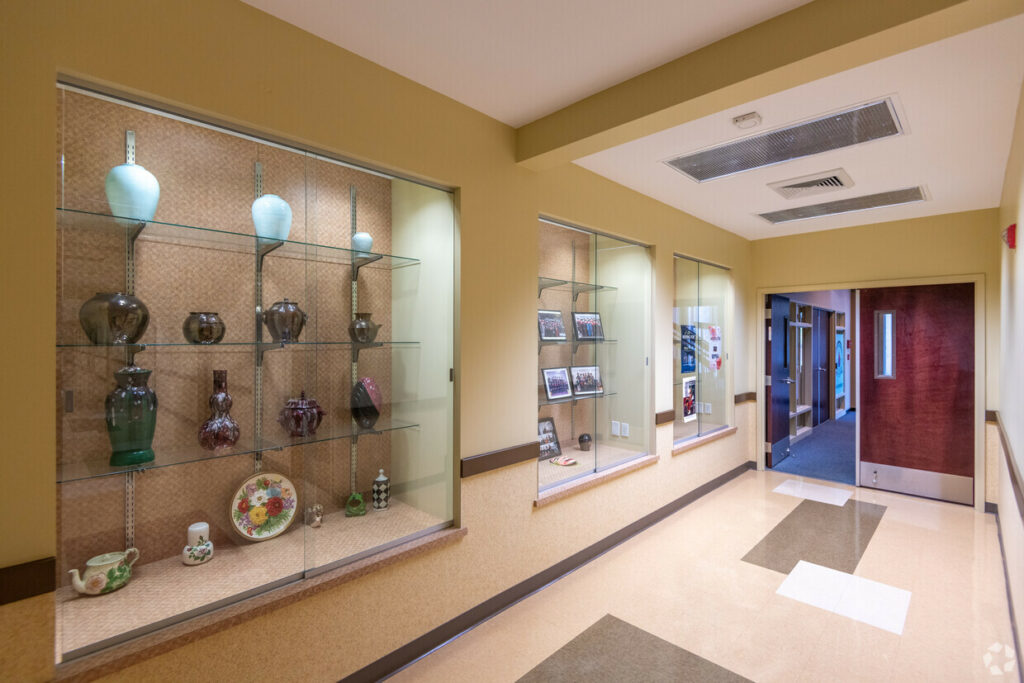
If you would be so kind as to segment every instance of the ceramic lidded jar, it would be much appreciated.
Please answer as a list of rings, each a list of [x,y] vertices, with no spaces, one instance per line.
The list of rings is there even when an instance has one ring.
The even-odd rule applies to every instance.
[[[201,447],[210,451],[233,446],[239,440],[240,430],[236,421],[229,415],[233,400],[227,390],[227,370],[213,370],[213,392],[209,399],[209,403],[211,414],[209,419],[201,425],[198,434],[198,441]]]
[[[213,556],[214,548],[210,535],[209,524],[205,522],[198,522],[188,526],[187,543],[182,552],[182,560],[184,564],[192,566],[207,563]]]
[[[308,318],[307,314],[301,310],[297,304],[286,299],[276,302],[262,314],[263,321],[275,342],[292,342],[297,341],[305,323]]]
[[[380,325],[371,320],[371,313],[360,313],[356,312],[354,320],[350,322],[348,329],[349,335],[353,342],[361,344],[369,344],[373,342],[378,332]]]
[[[256,234],[260,238],[277,241],[282,241],[288,238],[292,221],[292,211],[289,204],[277,195],[271,194],[264,194],[252,203],[252,218]]]
[[[390,480],[385,474],[383,469],[379,469],[379,475],[374,481],[372,488],[372,505],[374,510],[385,510],[389,508],[390,496]]]
[[[277,418],[279,423],[292,437],[303,437],[313,435],[320,424],[325,413],[316,400],[312,398],[307,399],[303,390],[298,399],[289,399]]]
[[[93,344],[134,344],[143,336],[149,321],[149,311],[143,302],[133,295],[120,292],[98,293],[83,304],[79,311],[80,323],[87,336]]]
[[[106,425],[112,451],[109,462],[110,466],[126,466],[152,461],[155,457],[152,447],[157,415],[157,398],[155,393],[147,384],[152,371],[132,365],[123,368],[114,374],[118,386],[106,397],[105,404]]]
[[[353,387],[351,394],[351,412],[353,418],[362,429],[369,429],[373,427],[380,415],[382,408],[382,399],[380,391],[374,379],[367,377],[362,377]]]
[[[578,443],[580,450],[584,451],[588,451],[591,449],[592,441],[592,436],[588,433],[582,433],[578,438]]]
[[[216,344],[222,340],[227,328],[216,312],[190,312],[182,326],[184,338],[191,344]]]
[[[141,166],[133,163],[127,163],[113,167],[109,172],[105,181],[105,191],[112,215],[116,217],[119,224],[134,225],[152,220],[159,200],[160,186],[154,175]]]

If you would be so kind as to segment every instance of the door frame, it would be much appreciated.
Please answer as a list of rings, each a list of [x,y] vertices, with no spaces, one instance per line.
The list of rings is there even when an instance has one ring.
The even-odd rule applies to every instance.
[[[965,283],[974,283],[974,475],[974,509],[984,512],[986,484],[985,422],[986,396],[986,312],[985,308],[986,282],[985,273],[959,275],[850,281],[756,287],[756,300],[761,305],[753,307],[761,318],[753,328],[760,330],[763,326],[763,302],[766,295],[796,292],[830,290],[857,290],[870,288]],[[758,471],[765,470],[765,386],[767,367],[763,342],[756,345],[756,391],[757,445],[755,457]],[[860,390],[859,381],[861,332],[858,323],[856,331],[853,372],[857,388],[855,406],[855,449],[856,485],[860,487]],[[859,322],[860,299],[858,291],[851,316]]]

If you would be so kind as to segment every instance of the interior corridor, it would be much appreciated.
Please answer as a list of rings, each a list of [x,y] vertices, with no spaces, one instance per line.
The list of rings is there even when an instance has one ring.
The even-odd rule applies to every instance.
[[[1018,680],[1009,613],[995,516],[964,506],[796,477],[786,473],[749,471],[419,660],[393,677],[394,681],[743,681],[965,681]]]
[[[855,437],[856,422],[855,413],[849,412],[839,418],[830,420],[817,426],[810,435],[799,441],[792,443],[790,447],[791,454],[772,469],[777,472],[792,474],[852,485],[856,482],[855,476],[856,468]]]

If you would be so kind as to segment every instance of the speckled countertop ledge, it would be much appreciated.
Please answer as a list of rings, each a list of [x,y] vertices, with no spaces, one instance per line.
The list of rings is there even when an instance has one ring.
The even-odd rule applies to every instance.
[[[534,507],[542,507],[638,469],[654,464],[660,459],[658,455],[646,455],[622,464],[541,492],[534,502]]]

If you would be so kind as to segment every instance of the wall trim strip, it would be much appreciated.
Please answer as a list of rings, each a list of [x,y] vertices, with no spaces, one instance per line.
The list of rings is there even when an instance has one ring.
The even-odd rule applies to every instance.
[[[671,410],[662,411],[655,414],[655,425],[658,426],[674,422],[675,418],[675,409],[669,409]]]
[[[1001,528],[1001,523],[1000,516],[996,513],[997,533],[1004,572],[1004,580],[1006,588],[1006,595],[1011,627],[1011,634],[1013,641],[1015,652],[1020,653],[1021,644],[1018,627],[1015,614],[1012,594],[1011,589],[1004,543]],[[1024,683],[1024,668],[1018,667],[1018,679]]]
[[[689,504],[747,471],[756,469],[756,462],[747,461],[610,535],[533,576],[498,594],[359,670],[342,679],[346,683],[359,683],[377,681],[409,665],[441,645],[576,569],[594,558],[681,509]]]
[[[992,410],[985,410],[985,422],[997,423],[997,415],[998,411]]]
[[[996,414],[996,420],[1004,455],[1011,481],[1011,485],[1017,505],[1017,511],[1024,522],[1024,486],[1022,486],[1022,478],[1019,470],[1002,420],[1000,411],[994,411]]]
[[[744,393],[736,394],[734,398],[735,404],[739,404],[745,402],[756,401],[756,392],[746,392]]]
[[[465,458],[461,460],[461,466],[460,475],[462,479],[511,465],[538,459],[540,455],[539,442],[533,442],[523,444]]]
[[[39,595],[55,591],[56,587],[56,567],[55,556],[0,568],[0,605],[18,601]]]

